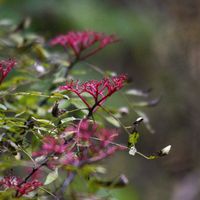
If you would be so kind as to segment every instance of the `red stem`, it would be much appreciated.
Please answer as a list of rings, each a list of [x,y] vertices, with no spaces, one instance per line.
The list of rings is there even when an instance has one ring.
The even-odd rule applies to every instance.
[[[87,102],[77,91],[73,90],[72,90],[85,104],[90,110],[91,108],[90,106]]]

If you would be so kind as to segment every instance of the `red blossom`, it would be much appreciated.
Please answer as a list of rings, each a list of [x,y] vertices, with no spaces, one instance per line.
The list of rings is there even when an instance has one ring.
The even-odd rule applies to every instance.
[[[66,147],[65,143],[64,145],[64,140],[57,140],[53,137],[52,136],[48,136],[44,138],[43,141],[43,147],[42,145],[43,150],[47,151],[49,153],[53,152],[56,153],[63,153],[65,151]]]
[[[91,122],[88,120],[81,120],[77,125],[68,127],[58,138],[53,138],[52,136],[44,137],[43,144],[40,151],[34,153],[33,156],[42,156],[42,155],[46,156],[51,155],[47,163],[47,166],[52,169],[59,165],[66,165],[81,166],[85,164],[98,161],[103,159],[113,154],[117,151],[126,149],[128,148],[113,142],[118,135],[116,130],[112,130],[99,127],[99,125]],[[69,134],[72,138],[70,139],[68,138]]]
[[[47,158],[49,155],[49,158],[46,164],[49,167],[47,168],[53,169],[59,164],[62,159],[63,161],[63,154],[67,160],[65,160],[65,163],[70,163],[71,165],[75,159],[75,157],[73,157],[72,153],[70,150],[70,148],[71,144],[67,144],[64,139],[60,137],[56,138],[55,138],[52,136],[47,136],[43,138],[42,145],[40,150],[32,153],[32,156],[37,159],[38,158],[45,156]]]
[[[23,179],[13,176],[7,176],[9,177],[4,177],[4,178],[0,180],[0,185],[4,186],[6,188],[13,188],[13,189],[17,188],[20,183],[22,180]]]
[[[64,86],[60,86],[60,89],[63,90],[67,90],[75,93],[86,105],[91,112],[94,111],[97,106],[101,106],[109,96],[110,96],[115,92],[122,88],[124,86],[124,82],[127,80],[127,76],[122,74],[122,75],[117,76],[113,77],[107,77],[99,81],[97,80],[92,80],[82,83],[81,83],[78,81],[74,82],[73,80],[70,82],[66,82],[66,85]],[[83,95],[84,93],[88,93],[94,100],[94,105],[90,106],[90,105],[84,97]]]
[[[77,155],[77,159],[79,160],[79,164],[86,163],[97,162],[95,161],[101,160],[109,156],[117,151],[127,149],[124,146],[113,143],[114,139],[118,136],[118,133],[114,130],[107,129],[103,128],[101,128],[96,124],[89,122],[91,121],[85,120],[81,120],[79,124],[74,127],[70,127],[65,130],[65,132],[73,132],[74,134],[74,139],[76,142],[76,146],[78,147],[79,151]]]
[[[9,177],[4,177],[4,178],[0,180],[0,185],[4,187],[5,189],[9,189],[8,188],[16,190],[18,192],[18,196],[16,197],[21,197],[23,195],[28,194],[28,193],[33,191],[39,187],[43,185],[43,183],[41,183],[41,182],[37,180],[33,180],[29,182],[21,183],[24,181],[20,178],[15,176],[7,176]]]
[[[66,165],[73,165],[77,166],[79,162],[78,158],[75,151],[71,150],[71,151],[66,152],[66,154],[61,157],[59,161],[61,164]]]
[[[70,32],[64,35],[62,35],[58,36],[51,40],[50,44],[53,45],[60,45],[64,47],[71,48],[73,51],[76,57],[77,58],[81,60],[85,59],[93,55],[103,48],[109,44],[116,42],[119,40],[115,35],[106,35],[105,33],[101,33],[90,31],[85,31],[81,32]],[[93,46],[94,48],[90,49],[86,54],[81,57],[81,53],[85,50]],[[97,44],[98,42],[98,46],[97,46],[94,44]],[[94,45],[96,46],[95,48]]]
[[[52,136],[47,136],[43,138],[43,142],[41,150],[37,152],[33,152],[32,154],[33,156],[37,156],[53,154],[61,154],[66,151],[67,145],[63,143],[65,142],[64,140],[59,138],[60,139],[57,139]]]
[[[4,60],[0,61],[0,84],[1,84],[11,70],[15,65],[16,63],[16,61],[11,59],[9,60]]]

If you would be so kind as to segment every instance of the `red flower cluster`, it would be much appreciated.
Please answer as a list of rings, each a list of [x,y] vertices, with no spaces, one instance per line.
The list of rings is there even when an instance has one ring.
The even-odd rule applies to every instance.
[[[38,152],[33,152],[33,156],[47,155],[52,154],[61,154],[66,151],[67,145],[63,143],[66,141],[62,140],[58,140],[51,136],[46,136],[43,140],[42,150]]]
[[[33,191],[39,187],[43,185],[42,183],[37,180],[32,180],[32,181],[21,184],[23,181],[22,179],[15,176],[7,176],[9,177],[4,177],[4,178],[0,180],[0,185],[7,189],[9,188],[12,189],[16,190],[18,192],[18,196],[16,197],[21,197],[23,195],[28,194],[28,193]]]
[[[66,143],[64,139],[61,137],[55,138],[52,136],[45,136],[42,142],[42,146],[40,150],[32,153],[32,156],[36,158],[42,156],[49,157],[49,159],[46,164],[47,164],[48,167],[52,169],[55,168],[56,165],[60,164],[60,160],[61,160],[63,156],[70,162],[68,163],[74,163],[76,156],[71,150],[71,143]]]
[[[119,150],[124,150],[127,148],[123,146],[113,143],[113,141],[118,135],[116,131],[114,130],[110,130],[102,128],[101,128],[96,124],[91,123],[87,120],[84,120],[79,122],[79,124],[74,127],[70,127],[65,130],[65,134],[69,132],[74,134],[74,139],[76,143],[76,147],[78,147],[77,158],[79,161],[79,165],[87,163],[89,163],[101,160],[105,158]]]
[[[121,75],[117,76],[109,78],[105,78],[99,81],[95,80],[91,80],[83,83],[79,83],[79,81],[73,82],[75,81],[68,82],[67,81],[65,86],[60,86],[60,89],[63,90],[67,90],[75,93],[86,105],[90,111],[94,111],[94,110],[97,106],[101,106],[109,96],[110,96],[115,92],[120,89],[124,86],[124,82],[127,80],[127,76],[125,75]],[[88,93],[94,100],[94,105],[91,106],[84,97],[83,95],[84,93]]]
[[[15,65],[16,63],[16,61],[14,60],[9,59],[11,60],[4,60],[0,61],[0,84],[1,84],[11,70]]]
[[[85,59],[93,55],[103,48],[109,44],[119,41],[118,40],[115,35],[107,35],[103,33],[99,33],[91,31],[85,31],[83,32],[69,32],[68,34],[64,35],[57,36],[57,37],[51,40],[50,44],[53,45],[60,45],[64,47],[68,47],[72,49],[76,57],[77,58],[81,60]],[[99,45],[88,52],[82,57],[80,57],[81,53],[85,50],[95,45],[97,42],[98,44]]]
[[[57,165],[61,164],[64,165],[69,165],[80,166],[103,159],[108,156],[114,153],[118,150],[122,150],[126,149],[126,147],[112,143],[113,141],[118,135],[115,130],[108,130],[103,128],[99,128],[97,124],[93,124],[86,120],[82,120],[75,126],[68,127],[57,139],[49,136],[45,137],[43,141],[42,149],[39,151],[34,153],[33,156],[49,155],[53,155],[47,164],[48,167],[53,168]],[[69,140],[69,134],[73,138]]]

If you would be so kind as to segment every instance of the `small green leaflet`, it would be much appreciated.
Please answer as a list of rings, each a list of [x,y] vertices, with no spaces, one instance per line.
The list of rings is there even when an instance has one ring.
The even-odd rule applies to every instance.
[[[1,104],[0,105],[0,109],[5,110],[7,110],[7,107],[5,105]]]
[[[56,169],[48,174],[44,183],[44,185],[47,185],[51,183],[57,179],[58,177],[58,168],[54,168]]]
[[[138,132],[134,132],[130,134],[129,133],[128,143],[128,147],[132,147],[133,146],[138,142],[139,137],[139,133]]]
[[[61,120],[62,125],[64,123],[68,123],[68,122],[77,120],[77,118],[73,117],[68,117]]]
[[[33,117],[31,118],[37,122],[41,123],[45,125],[50,125],[54,127],[55,127],[54,123],[51,122],[51,121],[44,119],[40,119]]]
[[[114,126],[119,128],[120,126],[120,124],[118,120],[111,116],[108,116],[104,118],[108,121],[108,122]]]

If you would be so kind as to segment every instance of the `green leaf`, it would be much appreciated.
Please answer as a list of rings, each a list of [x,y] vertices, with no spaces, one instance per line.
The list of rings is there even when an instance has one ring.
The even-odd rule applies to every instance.
[[[0,109],[5,110],[7,110],[7,107],[5,105],[1,104],[0,105]]]
[[[10,19],[3,19],[1,20],[0,21],[0,26],[9,26],[13,25],[13,21]]]
[[[128,147],[134,146],[138,141],[139,137],[139,133],[138,132],[134,132],[134,133],[129,134],[128,145]]]
[[[70,100],[71,104],[72,104],[77,107],[77,108],[82,109],[86,108],[86,106],[82,101],[80,98],[71,98]]]
[[[144,91],[136,89],[132,89],[128,90],[125,92],[127,95],[140,96],[147,97],[149,92],[148,91]]]
[[[125,188],[120,188],[116,189],[116,187],[114,190],[114,188],[110,190],[109,191],[109,192],[112,196],[112,200],[139,200],[140,198],[138,194],[138,192],[133,186],[129,186]]]
[[[57,179],[58,177],[58,168],[54,168],[56,169],[48,174],[44,183],[44,185],[47,185],[51,183]]]
[[[69,100],[66,100],[64,99],[60,101],[58,105],[58,108],[61,109],[66,109],[70,104]]]
[[[16,118],[19,117],[25,113],[25,111],[23,111],[21,112],[16,114],[15,116]]]
[[[46,50],[47,49],[45,49],[40,45],[38,44],[34,46],[33,49],[33,50],[39,58],[43,59],[41,60],[49,58],[50,55],[49,54]]]
[[[55,127],[54,123],[51,122],[51,121],[44,119],[40,119],[33,117],[32,118],[32,119],[45,125],[50,125],[54,127]]]
[[[148,102],[146,101],[141,101],[139,102],[135,102],[131,105],[134,107],[147,107],[148,106]]]
[[[65,123],[76,120],[78,118],[72,117],[67,117],[69,118],[65,118],[61,120],[62,125],[64,123]]]
[[[117,120],[111,116],[108,116],[104,118],[111,124],[116,127],[120,127],[120,124],[118,120]]]
[[[157,99],[154,99],[147,101],[134,102],[132,105],[134,107],[151,107],[155,106],[160,102],[160,98],[155,98]]]
[[[95,173],[104,174],[106,173],[106,169],[103,167],[99,165],[85,165],[80,171],[80,173],[84,175],[86,177],[90,175]]]

